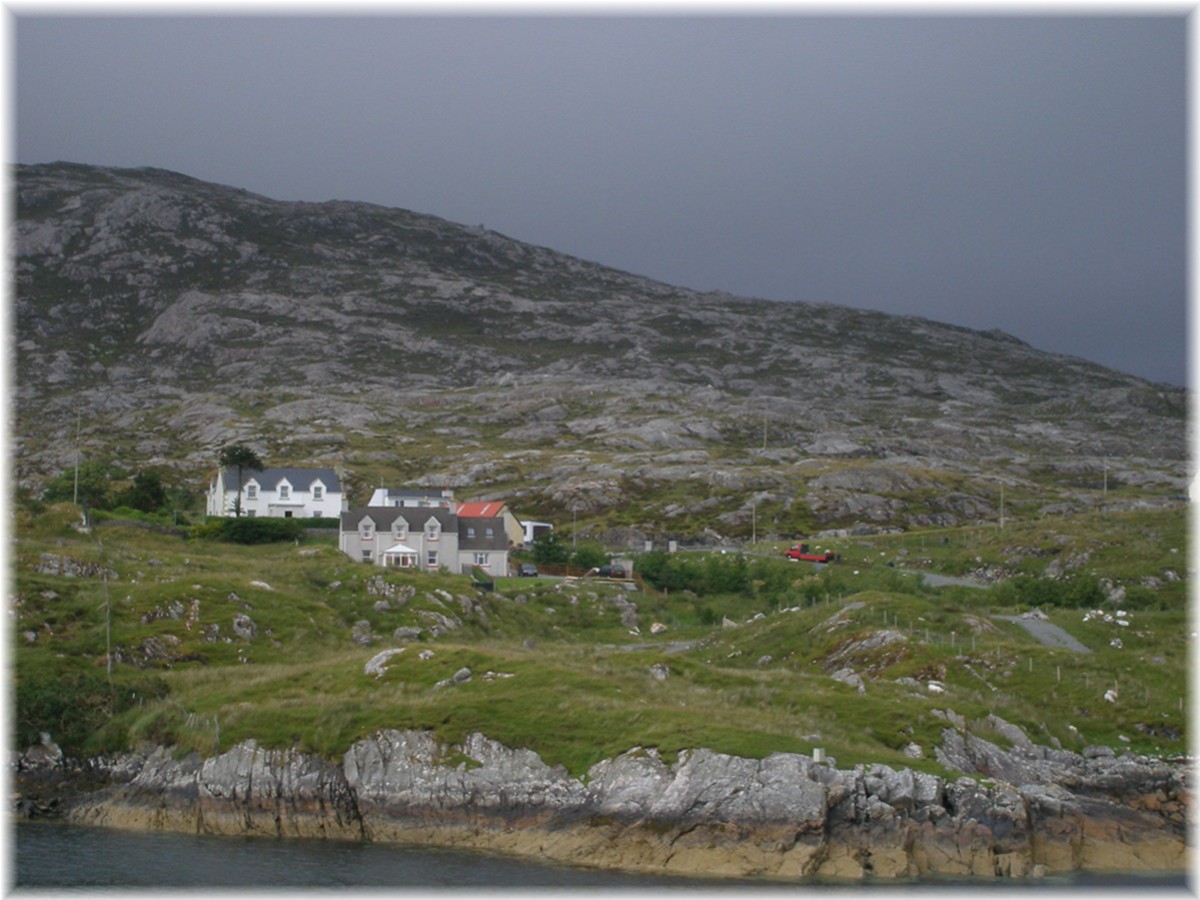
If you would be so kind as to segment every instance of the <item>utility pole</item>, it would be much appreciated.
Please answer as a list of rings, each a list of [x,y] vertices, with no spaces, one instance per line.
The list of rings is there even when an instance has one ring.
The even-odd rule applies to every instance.
[[[97,541],[102,578],[105,614],[106,669],[108,680],[111,688],[112,670],[111,637],[111,606],[103,546],[102,541]]]
[[[111,685],[112,671],[111,636],[111,604],[106,571],[102,572],[104,592],[106,619],[105,627],[106,649],[106,667],[108,679]]]
[[[80,421],[80,415],[77,411],[77,425],[75,437],[74,460],[74,482],[73,503],[78,506],[79,472],[79,443]]]

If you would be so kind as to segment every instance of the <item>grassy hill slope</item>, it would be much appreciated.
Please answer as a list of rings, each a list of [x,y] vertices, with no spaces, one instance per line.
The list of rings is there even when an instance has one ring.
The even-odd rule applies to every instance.
[[[1184,508],[1045,519],[1006,527],[946,529],[825,541],[843,560],[822,570],[781,560],[778,546],[750,545],[744,555],[678,555],[672,564],[707,571],[710,588],[728,565],[750,573],[739,591],[633,589],[625,585],[538,579],[500,579],[494,593],[480,593],[466,577],[386,573],[348,560],[327,537],[248,548],[113,523],[81,534],[75,508],[17,509],[12,604],[18,747],[28,746],[44,730],[69,751],[113,751],[151,740],[209,754],[251,737],[269,746],[297,746],[335,757],[375,728],[421,728],[453,740],[475,730],[581,774],[594,762],[637,747],[655,748],[669,759],[681,749],[700,747],[751,757],[823,747],[842,767],[868,761],[942,772],[932,755],[948,709],[979,725],[992,713],[1024,727],[1037,742],[1079,750],[1092,743],[1176,756],[1184,751],[1187,650]],[[1091,653],[1044,647],[1016,623],[992,616],[1018,613],[1035,603]],[[1009,576],[991,588],[924,586],[921,572]],[[368,674],[366,663],[388,648],[401,650]],[[416,641],[394,635],[404,628],[422,629]],[[635,605],[637,629],[621,613]],[[1094,604],[1109,617],[1087,615]]]

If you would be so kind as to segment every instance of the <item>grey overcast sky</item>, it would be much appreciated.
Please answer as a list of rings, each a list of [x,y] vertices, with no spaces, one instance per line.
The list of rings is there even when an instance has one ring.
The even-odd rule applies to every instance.
[[[157,166],[284,200],[359,200],[436,215],[678,285],[772,299],[826,302],[1009,332],[1041,349],[1080,356],[1154,381],[1187,383],[1187,8],[1021,15],[948,9],[874,14],[786,7],[747,17],[704,8],[654,15],[587,15],[569,8],[477,14],[368,7],[366,15],[336,16],[323,7],[201,17],[137,6],[114,16],[52,8],[12,12],[14,147],[18,163],[69,161],[111,166]]]

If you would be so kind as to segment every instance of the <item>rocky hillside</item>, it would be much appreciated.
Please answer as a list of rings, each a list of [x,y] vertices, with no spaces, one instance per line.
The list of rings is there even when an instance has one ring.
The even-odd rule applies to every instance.
[[[773,302],[685,290],[426,215],[358,203],[284,203],[165,171],[55,164],[15,167],[15,462],[21,485],[33,489],[73,460],[77,422],[83,456],[137,471],[154,465],[201,490],[220,446],[246,440],[272,462],[340,466],[357,501],[377,482],[455,484],[461,496],[507,496],[522,512],[577,516],[611,533],[789,534],[830,527],[948,524],[996,517],[1006,487],[1010,514],[1092,503],[1103,483],[1124,503],[1182,491],[1186,483],[1185,393],[1077,359],[1040,352],[1008,335],[826,305]]]

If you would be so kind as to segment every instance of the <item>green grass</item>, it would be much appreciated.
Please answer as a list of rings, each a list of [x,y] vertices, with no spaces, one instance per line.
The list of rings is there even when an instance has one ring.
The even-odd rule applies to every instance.
[[[779,572],[741,596],[630,592],[619,586],[581,582],[569,588],[554,579],[498,579],[496,592],[479,594],[468,576],[397,575],[349,561],[326,539],[248,548],[121,527],[81,535],[69,505],[34,514],[18,509],[13,605],[19,741],[31,741],[42,729],[79,751],[114,750],[148,740],[206,753],[252,738],[267,746],[296,746],[336,758],[355,741],[381,728],[427,728],[453,744],[475,730],[513,747],[527,747],[580,776],[595,762],[636,747],[656,748],[669,761],[683,749],[703,747],[749,757],[822,748],[841,766],[877,762],[946,774],[931,756],[945,724],[935,711],[951,709],[978,725],[992,712],[1025,728],[1035,741],[1076,750],[1095,743],[1144,752],[1183,753],[1187,728],[1183,690],[1188,656],[1186,582],[1161,579],[1170,567],[1186,578],[1183,512],[1112,513],[1015,525],[826,541],[844,560],[819,572],[809,565],[768,560]],[[1049,609],[1051,619],[1094,651],[1085,655],[1042,647],[1017,625],[991,617],[1020,610],[1001,590],[925,587],[905,565],[952,573],[1012,559],[1016,546],[1027,556],[1012,568],[1027,573],[1088,548],[1087,574],[1126,584],[1159,576],[1153,608],[1129,610],[1130,627],[1084,617],[1085,609]],[[461,626],[407,645],[379,679],[363,674],[364,663],[381,650],[401,645],[390,636],[399,627],[429,625],[431,612],[454,617]],[[118,574],[106,584],[99,578],[70,578],[34,572],[43,552],[102,563]],[[412,592],[408,599],[381,607],[367,586],[379,576]],[[621,624],[615,596],[625,594],[638,607],[640,634]],[[867,681],[864,694],[829,677],[847,666]],[[375,642],[360,647],[351,636],[357,622],[369,622]],[[232,630],[238,615],[251,617],[258,633],[245,639]],[[474,674],[465,685],[437,686],[465,666]],[[123,653],[109,680],[104,662],[109,645]],[[142,658],[146,646],[167,647],[172,659]],[[65,702],[86,700],[73,724],[64,715]],[[899,681],[943,682],[944,695]],[[879,646],[864,645],[885,630],[901,636]],[[926,757],[910,761],[901,751],[914,741]],[[651,676],[657,663],[670,667],[666,681]]]

